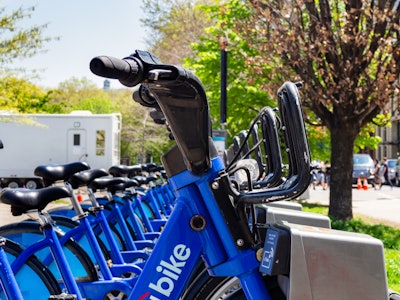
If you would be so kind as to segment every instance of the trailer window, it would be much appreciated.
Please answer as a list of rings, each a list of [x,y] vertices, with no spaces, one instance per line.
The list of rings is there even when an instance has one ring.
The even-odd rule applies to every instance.
[[[73,137],[73,145],[76,146],[80,146],[80,134],[74,134]]]
[[[105,154],[105,130],[97,130],[96,133],[96,155],[99,156],[104,156]]]

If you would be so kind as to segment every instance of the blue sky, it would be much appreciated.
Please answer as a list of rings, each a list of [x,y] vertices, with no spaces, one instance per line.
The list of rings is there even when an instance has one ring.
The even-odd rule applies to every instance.
[[[40,70],[41,78],[33,80],[34,83],[44,87],[57,87],[59,83],[73,77],[81,78],[86,77],[101,88],[104,80],[92,74],[89,69],[89,63],[92,58],[98,55],[108,55],[123,58],[137,49],[145,50],[145,31],[139,20],[143,15],[141,0],[13,0],[0,0],[0,7],[5,7],[9,10],[20,7],[26,7],[35,6],[36,8],[30,20],[26,20],[26,24],[49,24],[44,34],[53,37],[59,36],[61,40],[49,42],[45,46],[47,52],[28,59],[15,62],[14,66],[18,67],[22,65],[28,69],[35,69]],[[119,88],[123,86],[116,81],[112,81],[111,88]]]

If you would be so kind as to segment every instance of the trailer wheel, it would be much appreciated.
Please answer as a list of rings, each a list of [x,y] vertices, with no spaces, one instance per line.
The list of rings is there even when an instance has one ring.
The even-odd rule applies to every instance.
[[[17,181],[12,180],[8,182],[7,185],[8,188],[18,188],[20,185],[18,181]]]
[[[36,181],[34,180],[28,180],[27,182],[26,180],[25,187],[32,190],[37,189],[38,185]]]

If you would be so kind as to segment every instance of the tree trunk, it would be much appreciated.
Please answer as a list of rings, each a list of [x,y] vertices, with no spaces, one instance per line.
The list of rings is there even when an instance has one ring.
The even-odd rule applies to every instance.
[[[352,207],[352,185],[353,157],[354,140],[355,140],[356,135],[354,126],[341,126],[337,124],[339,126],[334,126],[330,129],[331,135],[331,167],[330,190],[330,194],[329,215],[337,219],[345,220],[353,218]]]

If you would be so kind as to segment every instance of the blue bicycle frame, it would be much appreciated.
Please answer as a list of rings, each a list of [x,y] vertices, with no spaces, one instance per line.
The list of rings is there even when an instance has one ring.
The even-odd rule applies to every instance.
[[[270,299],[261,275],[258,270],[260,263],[256,260],[254,249],[239,250],[236,246],[236,242],[232,238],[223,216],[215,200],[209,184],[218,176],[218,172],[223,169],[223,164],[220,158],[213,158],[212,167],[207,174],[200,177],[186,171],[170,178],[171,183],[177,191],[178,198],[174,209],[154,249],[141,274],[129,299],[178,299],[187,284],[192,271],[200,259],[203,258],[210,274],[214,276],[237,276],[248,299]]]
[[[0,239],[0,283],[3,290],[7,298],[8,299],[19,300],[23,300],[23,297],[20,291],[16,280],[13,273],[10,265],[6,256],[3,246],[5,242],[4,239]]]

